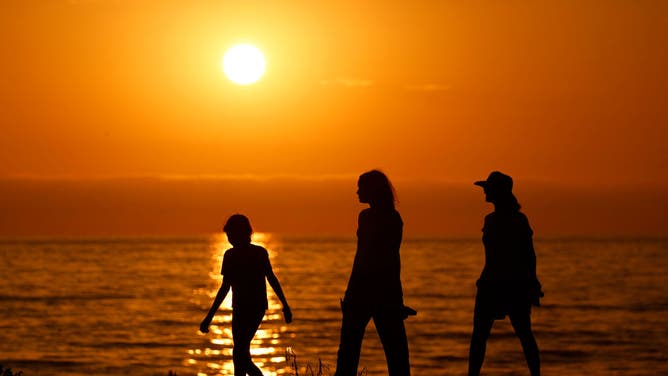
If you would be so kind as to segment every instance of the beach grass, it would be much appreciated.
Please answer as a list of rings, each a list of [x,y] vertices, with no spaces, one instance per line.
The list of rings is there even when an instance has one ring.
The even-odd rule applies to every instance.
[[[315,365],[308,361],[307,361],[303,367],[299,364],[297,355],[291,347],[287,347],[285,353],[285,358],[291,369],[290,376],[328,376],[332,375],[330,366],[323,363],[320,358]],[[358,376],[367,376],[367,369],[363,368],[358,374]],[[300,370],[304,371],[300,374]]]
[[[23,372],[22,371],[14,372],[9,368],[5,369],[2,364],[1,366],[0,364],[0,376],[22,376],[23,374]]]

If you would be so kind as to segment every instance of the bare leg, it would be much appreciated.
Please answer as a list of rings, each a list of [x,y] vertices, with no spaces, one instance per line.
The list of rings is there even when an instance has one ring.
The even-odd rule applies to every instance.
[[[469,358],[468,375],[471,376],[478,376],[483,365],[486,349],[486,343],[491,331],[494,321],[494,319],[490,317],[479,317],[479,315],[474,315],[474,322],[473,331],[470,344]]]
[[[346,306],[342,303],[343,316],[342,321],[340,343],[338,352],[335,376],[356,376],[358,367],[363,337],[367,325],[371,317],[370,313],[351,306]]]
[[[247,347],[235,341],[233,351],[234,373],[237,376],[244,376],[248,375],[253,376],[263,376],[262,371],[252,362],[249,349],[250,345],[250,340],[248,343]],[[241,349],[242,346],[246,349]]]
[[[515,314],[510,315],[510,320],[516,334],[520,340],[531,376],[540,376],[540,359],[538,346],[531,328],[530,314],[528,313]]]
[[[388,368],[389,376],[410,376],[410,370],[408,344],[403,318],[397,315],[386,315],[380,314],[374,316],[374,322],[383,346],[387,362]]]
[[[262,371],[252,362],[250,352],[250,344],[261,322],[264,315],[264,311],[258,312],[237,312],[233,312],[232,331],[234,344],[233,353],[233,359],[235,374],[237,376],[246,376],[247,374],[253,376],[263,376]]]

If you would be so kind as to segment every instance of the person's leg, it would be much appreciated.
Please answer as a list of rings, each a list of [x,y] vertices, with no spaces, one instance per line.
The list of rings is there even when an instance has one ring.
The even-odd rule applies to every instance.
[[[370,313],[363,309],[355,307],[350,304],[342,303],[342,318],[340,342],[337,358],[335,376],[357,376],[361,347],[365,329],[370,319]]]
[[[509,315],[512,326],[521,343],[530,372],[532,376],[540,376],[540,359],[538,346],[531,328],[530,311],[529,310],[519,313],[513,313]]]
[[[484,361],[487,340],[489,337],[494,321],[493,317],[485,315],[476,314],[474,316],[473,332],[471,338],[469,354],[468,373],[469,376],[478,376]]]
[[[389,314],[380,312],[373,317],[376,328],[383,346],[388,367],[388,372],[389,376],[410,376],[410,371],[409,354],[407,338],[403,318],[395,312]]]
[[[244,313],[233,311],[232,327],[233,349],[232,353],[234,366],[234,374],[237,376],[244,376],[248,373],[246,371],[248,362],[247,360],[250,356],[250,344],[252,337],[247,334],[249,333],[248,326],[249,328],[248,320]]]
[[[264,315],[264,311],[250,312],[242,312],[237,311],[233,312],[232,331],[234,346],[233,351],[233,361],[236,376],[243,376],[247,375],[256,376],[262,376],[261,370],[252,362],[250,354],[250,344],[261,322]]]

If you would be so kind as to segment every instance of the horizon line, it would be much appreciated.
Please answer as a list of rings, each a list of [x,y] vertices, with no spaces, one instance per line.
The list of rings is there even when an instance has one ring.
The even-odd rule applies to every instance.
[[[182,234],[109,234],[103,235],[99,234],[73,235],[62,234],[56,235],[0,235],[0,243],[58,241],[66,242],[71,241],[92,241],[101,240],[112,241],[116,240],[120,241],[161,240],[190,240],[221,237],[225,234],[221,232]],[[591,234],[548,234],[535,237],[535,241],[580,241],[585,240],[589,241],[628,240],[668,241],[668,234],[611,234],[593,233]],[[355,240],[355,235],[339,233],[288,233],[265,231],[258,231],[253,234],[259,234],[273,236],[285,239],[308,239]],[[452,241],[471,240],[480,241],[480,234],[415,234],[406,236],[404,241],[445,240]]]
[[[197,181],[220,182],[230,181],[239,182],[262,182],[285,181],[307,182],[344,181],[356,181],[361,173],[302,174],[290,173],[267,174],[255,173],[221,174],[183,174],[161,173],[144,173],[142,174],[109,174],[105,175],[99,174],[92,175],[58,174],[49,175],[41,174],[14,174],[0,175],[0,181],[69,182],[92,182],[135,181],[145,180],[150,181]],[[572,179],[568,180],[548,177],[529,176],[523,177],[513,179],[524,183],[552,185],[564,187],[590,187],[594,186],[621,187],[646,187],[653,186],[660,188],[668,189],[668,182],[664,182],[648,179],[631,182],[625,181],[613,181],[607,180],[605,185],[596,185],[594,181],[589,181]],[[469,185],[474,181],[484,179],[484,175],[474,179],[461,178],[431,177],[418,176],[406,177],[390,178],[393,182],[456,185]],[[374,168],[384,172],[383,168]]]

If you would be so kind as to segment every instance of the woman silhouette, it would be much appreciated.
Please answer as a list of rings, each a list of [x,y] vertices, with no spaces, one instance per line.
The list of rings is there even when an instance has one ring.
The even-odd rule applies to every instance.
[[[357,193],[361,202],[371,206],[359,213],[357,236],[357,249],[351,274],[342,304],[342,318],[341,335],[335,376],[356,376],[364,332],[369,321],[373,319],[384,349],[390,376],[409,376],[410,372],[407,338],[403,320],[410,314],[416,313],[404,306],[400,270],[400,248],[403,224],[400,214],[395,209],[395,199],[392,185],[385,174],[374,169],[359,176]]]
[[[483,187],[486,201],[494,204],[494,211],[485,217],[482,238],[485,250],[485,265],[477,284],[477,293],[475,302],[473,331],[470,346],[468,376],[478,376],[484,360],[486,345],[494,321],[508,316],[516,334],[519,338],[532,376],[539,376],[540,372],[539,350],[532,332],[530,319],[531,305],[539,305],[539,300],[542,296],[541,287],[536,275],[536,258],[532,238],[533,232],[525,215],[520,212],[520,206],[512,191],[513,182],[511,177],[495,170],[485,181],[479,181],[474,184]]]

